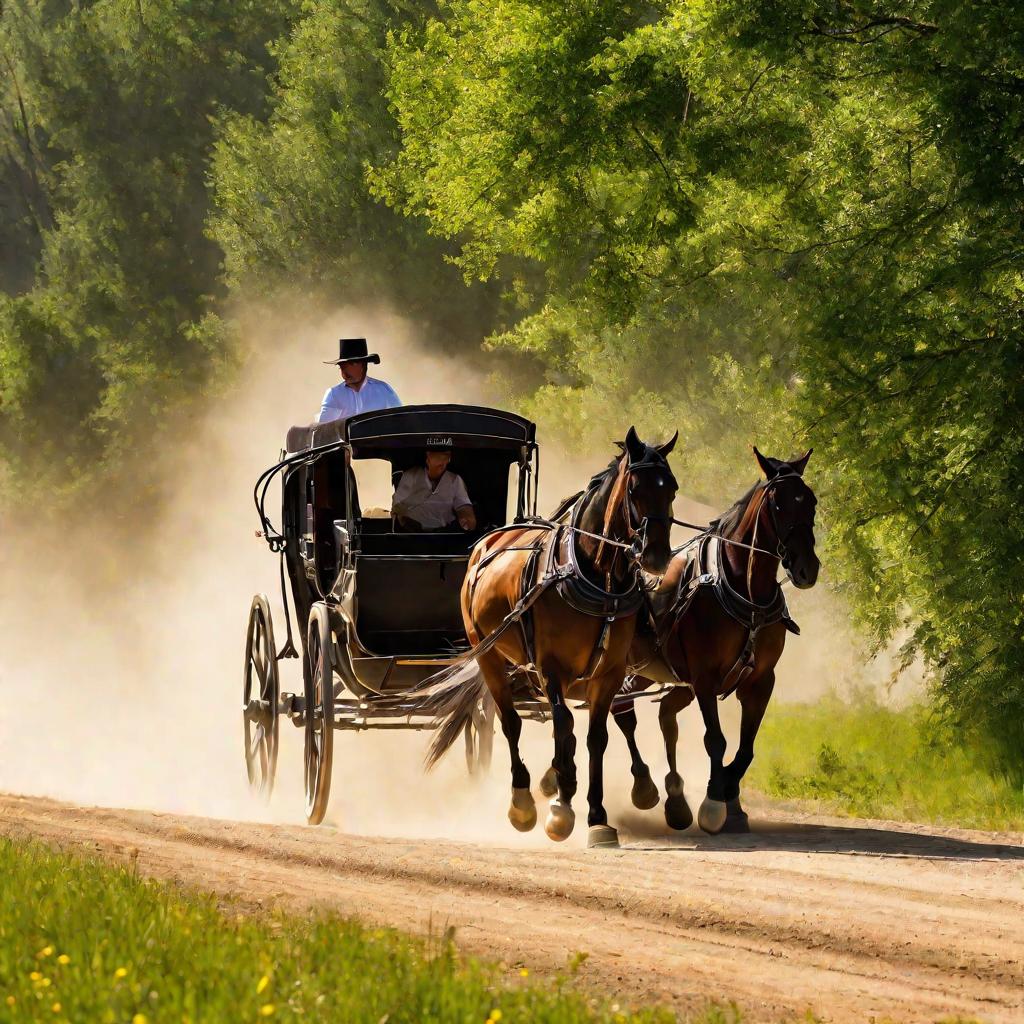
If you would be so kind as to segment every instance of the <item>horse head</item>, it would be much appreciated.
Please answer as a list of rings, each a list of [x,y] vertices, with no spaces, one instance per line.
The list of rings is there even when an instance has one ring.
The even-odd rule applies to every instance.
[[[639,438],[635,428],[631,426],[621,447],[623,453],[620,468],[621,478],[624,482],[621,498],[628,535],[637,546],[638,561],[644,570],[658,575],[665,571],[671,557],[670,533],[672,522],[672,505],[678,486],[667,459],[678,439],[678,431],[665,444],[654,446],[648,445]]]
[[[803,474],[812,450],[795,460],[785,461],[763,456],[755,446],[753,450],[758,464],[766,479],[764,486],[764,504],[776,538],[776,548],[783,567],[793,584],[801,590],[814,586],[821,565],[815,551],[814,523],[817,500],[813,492],[803,479]]]

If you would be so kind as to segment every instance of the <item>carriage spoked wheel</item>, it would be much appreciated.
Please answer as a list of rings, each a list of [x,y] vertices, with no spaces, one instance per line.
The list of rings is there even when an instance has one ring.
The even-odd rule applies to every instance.
[[[464,732],[467,767],[471,776],[485,774],[490,767],[493,747],[495,707],[494,702],[489,693],[485,693],[473,710],[471,719],[466,723]]]
[[[317,825],[323,821],[329,800],[332,769],[334,727],[334,712],[332,640],[328,609],[324,603],[318,602],[312,606],[307,631],[307,654],[304,664],[305,704],[305,733],[304,752],[306,813],[309,824]]]
[[[278,753],[279,725],[279,677],[271,616],[267,596],[260,594],[253,598],[248,622],[243,693],[243,712],[246,767],[251,789],[266,799],[270,797],[274,784]]]

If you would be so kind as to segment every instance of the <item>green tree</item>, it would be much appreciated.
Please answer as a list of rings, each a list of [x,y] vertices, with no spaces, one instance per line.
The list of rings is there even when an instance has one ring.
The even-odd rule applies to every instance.
[[[423,21],[422,5],[401,0],[313,0],[302,5],[302,17],[274,50],[280,66],[273,84],[270,119],[233,112],[222,118],[211,171],[215,208],[210,233],[224,249],[228,283],[240,295],[306,290],[322,301],[390,303],[421,326],[427,342],[462,351],[478,345],[482,324],[491,325],[495,314],[496,289],[482,287],[467,291],[458,272],[445,261],[453,247],[430,237],[422,219],[405,218],[370,193],[365,174],[371,164],[389,161],[398,149],[398,129],[387,105],[385,57],[388,32]]]
[[[469,276],[502,275],[522,301],[523,321],[493,342],[540,354],[550,368],[542,398],[601,414],[611,381],[619,382],[620,408],[658,393],[657,417],[684,422],[689,434],[683,473],[702,467],[705,488],[736,484],[738,440],[799,433],[815,444],[830,542],[829,565],[881,642],[909,623],[908,656],[922,652],[935,672],[937,695],[960,724],[1000,740],[1004,766],[1024,774],[1024,668],[1021,529],[1022,416],[1020,248],[1024,13],[1012,2],[973,7],[938,1],[913,3],[714,0],[648,3],[453,0],[423,31],[408,30],[394,42],[391,95],[403,133],[403,151],[377,178],[392,203],[460,243],[459,263]],[[713,443],[714,459],[698,458]]]
[[[203,317],[217,297],[221,251],[205,234],[208,162],[213,140],[213,117],[224,107],[259,114],[264,108],[269,41],[284,31],[291,3],[226,3],[221,0],[100,0],[94,3],[17,0],[3,4],[1,20],[6,188],[21,197],[4,212],[5,228],[17,237],[18,255],[4,267],[6,287],[14,294],[0,300],[0,435],[8,463],[68,489],[111,464],[128,471],[160,413],[190,401],[210,382],[225,356],[221,338],[204,330]]]

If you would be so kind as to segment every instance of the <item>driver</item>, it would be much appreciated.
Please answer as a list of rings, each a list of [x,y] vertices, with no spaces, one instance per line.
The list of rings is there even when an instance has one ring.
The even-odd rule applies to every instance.
[[[447,469],[451,456],[449,449],[428,447],[426,451],[425,466],[413,467],[403,473],[393,496],[392,511],[399,526],[406,530],[421,531],[444,529],[457,520],[460,527],[467,531],[475,530],[477,523],[475,513],[462,478]]]

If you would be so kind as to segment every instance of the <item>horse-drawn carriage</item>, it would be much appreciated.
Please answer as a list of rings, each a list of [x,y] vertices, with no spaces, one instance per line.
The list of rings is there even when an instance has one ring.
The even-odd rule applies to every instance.
[[[536,513],[538,454],[533,423],[509,412],[470,406],[422,405],[370,412],[342,421],[290,429],[282,458],[259,477],[254,494],[265,540],[281,558],[281,585],[288,639],[277,649],[268,599],[262,593],[253,598],[248,622],[243,701],[246,766],[252,788],[268,795],[274,783],[281,717],[304,729],[306,814],[312,824],[323,820],[329,800],[334,730],[434,728],[436,721],[409,701],[409,694],[425,679],[453,661],[469,647],[460,607],[460,592],[471,547],[488,530]],[[476,528],[409,532],[399,531],[389,510],[360,500],[376,483],[378,500],[389,504],[391,492],[404,471],[421,464],[427,447],[451,451],[450,469],[462,478],[475,509]],[[482,700],[464,731],[470,771],[488,764],[493,736],[493,704]],[[301,658],[304,684],[300,693],[281,692],[278,663],[287,658]],[[282,520],[278,529],[267,516],[266,503],[273,481],[281,482]],[[301,634],[301,655],[293,643],[287,589]]]

